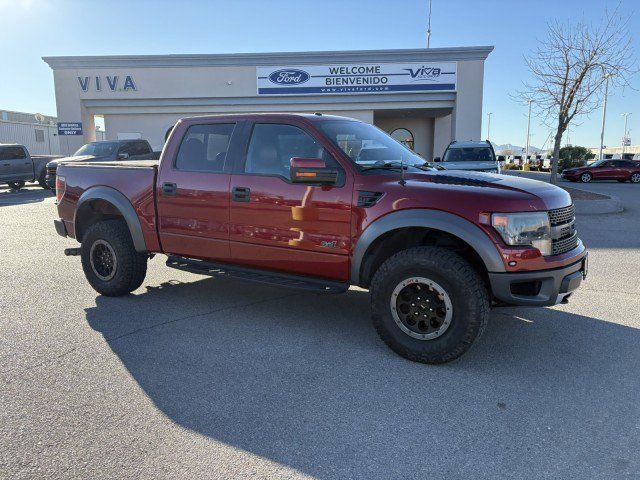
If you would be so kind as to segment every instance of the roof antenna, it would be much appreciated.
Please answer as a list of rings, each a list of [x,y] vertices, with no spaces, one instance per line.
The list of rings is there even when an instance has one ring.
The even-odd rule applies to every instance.
[[[404,156],[401,155],[401,178],[399,182],[400,185],[403,186],[407,183],[406,182],[404,178]]]

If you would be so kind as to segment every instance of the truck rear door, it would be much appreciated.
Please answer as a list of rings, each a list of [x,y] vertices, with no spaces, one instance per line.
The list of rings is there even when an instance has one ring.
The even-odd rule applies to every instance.
[[[240,124],[228,121],[220,123],[194,124],[180,124],[171,135],[173,148],[168,147],[162,160],[157,185],[157,202],[159,237],[164,252],[190,257],[213,260],[227,260],[229,256],[229,188],[232,164],[238,152],[234,138],[239,135]]]

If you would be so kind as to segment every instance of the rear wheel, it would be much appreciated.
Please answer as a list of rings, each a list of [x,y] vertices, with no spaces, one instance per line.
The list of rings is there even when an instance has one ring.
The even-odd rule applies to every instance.
[[[146,275],[147,265],[147,256],[136,251],[128,229],[125,222],[118,220],[108,220],[95,223],[85,233],[82,241],[81,252],[82,265],[86,278],[94,289],[105,296],[120,296],[131,292],[140,287]]]
[[[630,180],[633,183],[640,183],[640,172],[635,172],[631,175]]]
[[[8,182],[9,187],[13,190],[19,190],[24,187],[25,183],[25,181],[15,181],[11,182]]]
[[[485,328],[489,319],[490,299],[485,284],[477,272],[463,258],[448,250],[435,247],[417,247],[399,252],[386,261],[375,274],[370,288],[373,324],[383,341],[396,353],[408,359],[424,363],[437,364],[452,361],[467,351]]]
[[[590,183],[593,177],[592,176],[589,172],[585,172],[580,175],[580,181],[583,183]]]

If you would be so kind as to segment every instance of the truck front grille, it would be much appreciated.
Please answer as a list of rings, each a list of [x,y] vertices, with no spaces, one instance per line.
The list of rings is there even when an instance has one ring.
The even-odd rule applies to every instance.
[[[578,236],[576,232],[572,236],[552,241],[552,255],[558,255],[569,251],[575,248],[578,244]]]
[[[548,212],[550,223],[553,231],[555,227],[559,227],[561,231],[563,225],[568,225],[572,228],[566,228],[567,231],[561,237],[552,239],[552,255],[559,255],[574,249],[578,244],[578,235],[572,225],[575,221],[575,209],[574,205],[570,205],[570,206],[552,210]]]
[[[569,206],[548,211],[549,219],[552,226],[568,223],[575,218],[575,208],[573,204]]]

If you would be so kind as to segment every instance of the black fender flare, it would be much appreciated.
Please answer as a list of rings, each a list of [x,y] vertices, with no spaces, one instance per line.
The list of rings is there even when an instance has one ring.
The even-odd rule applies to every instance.
[[[84,203],[94,200],[103,200],[110,203],[119,210],[125,220],[131,235],[135,249],[139,252],[144,253],[148,252],[138,216],[129,200],[120,192],[112,187],[102,186],[97,186],[90,188],[83,193],[78,201],[74,215],[74,225],[76,225],[76,215]]]
[[[469,244],[480,256],[489,272],[505,272],[504,263],[495,245],[485,232],[468,220],[453,214],[437,210],[419,209],[403,210],[388,214],[375,221],[368,227],[364,231],[358,240],[351,256],[350,283],[354,285],[359,285],[362,262],[371,244],[382,235],[390,231],[410,227],[423,227],[443,231],[455,236]]]

